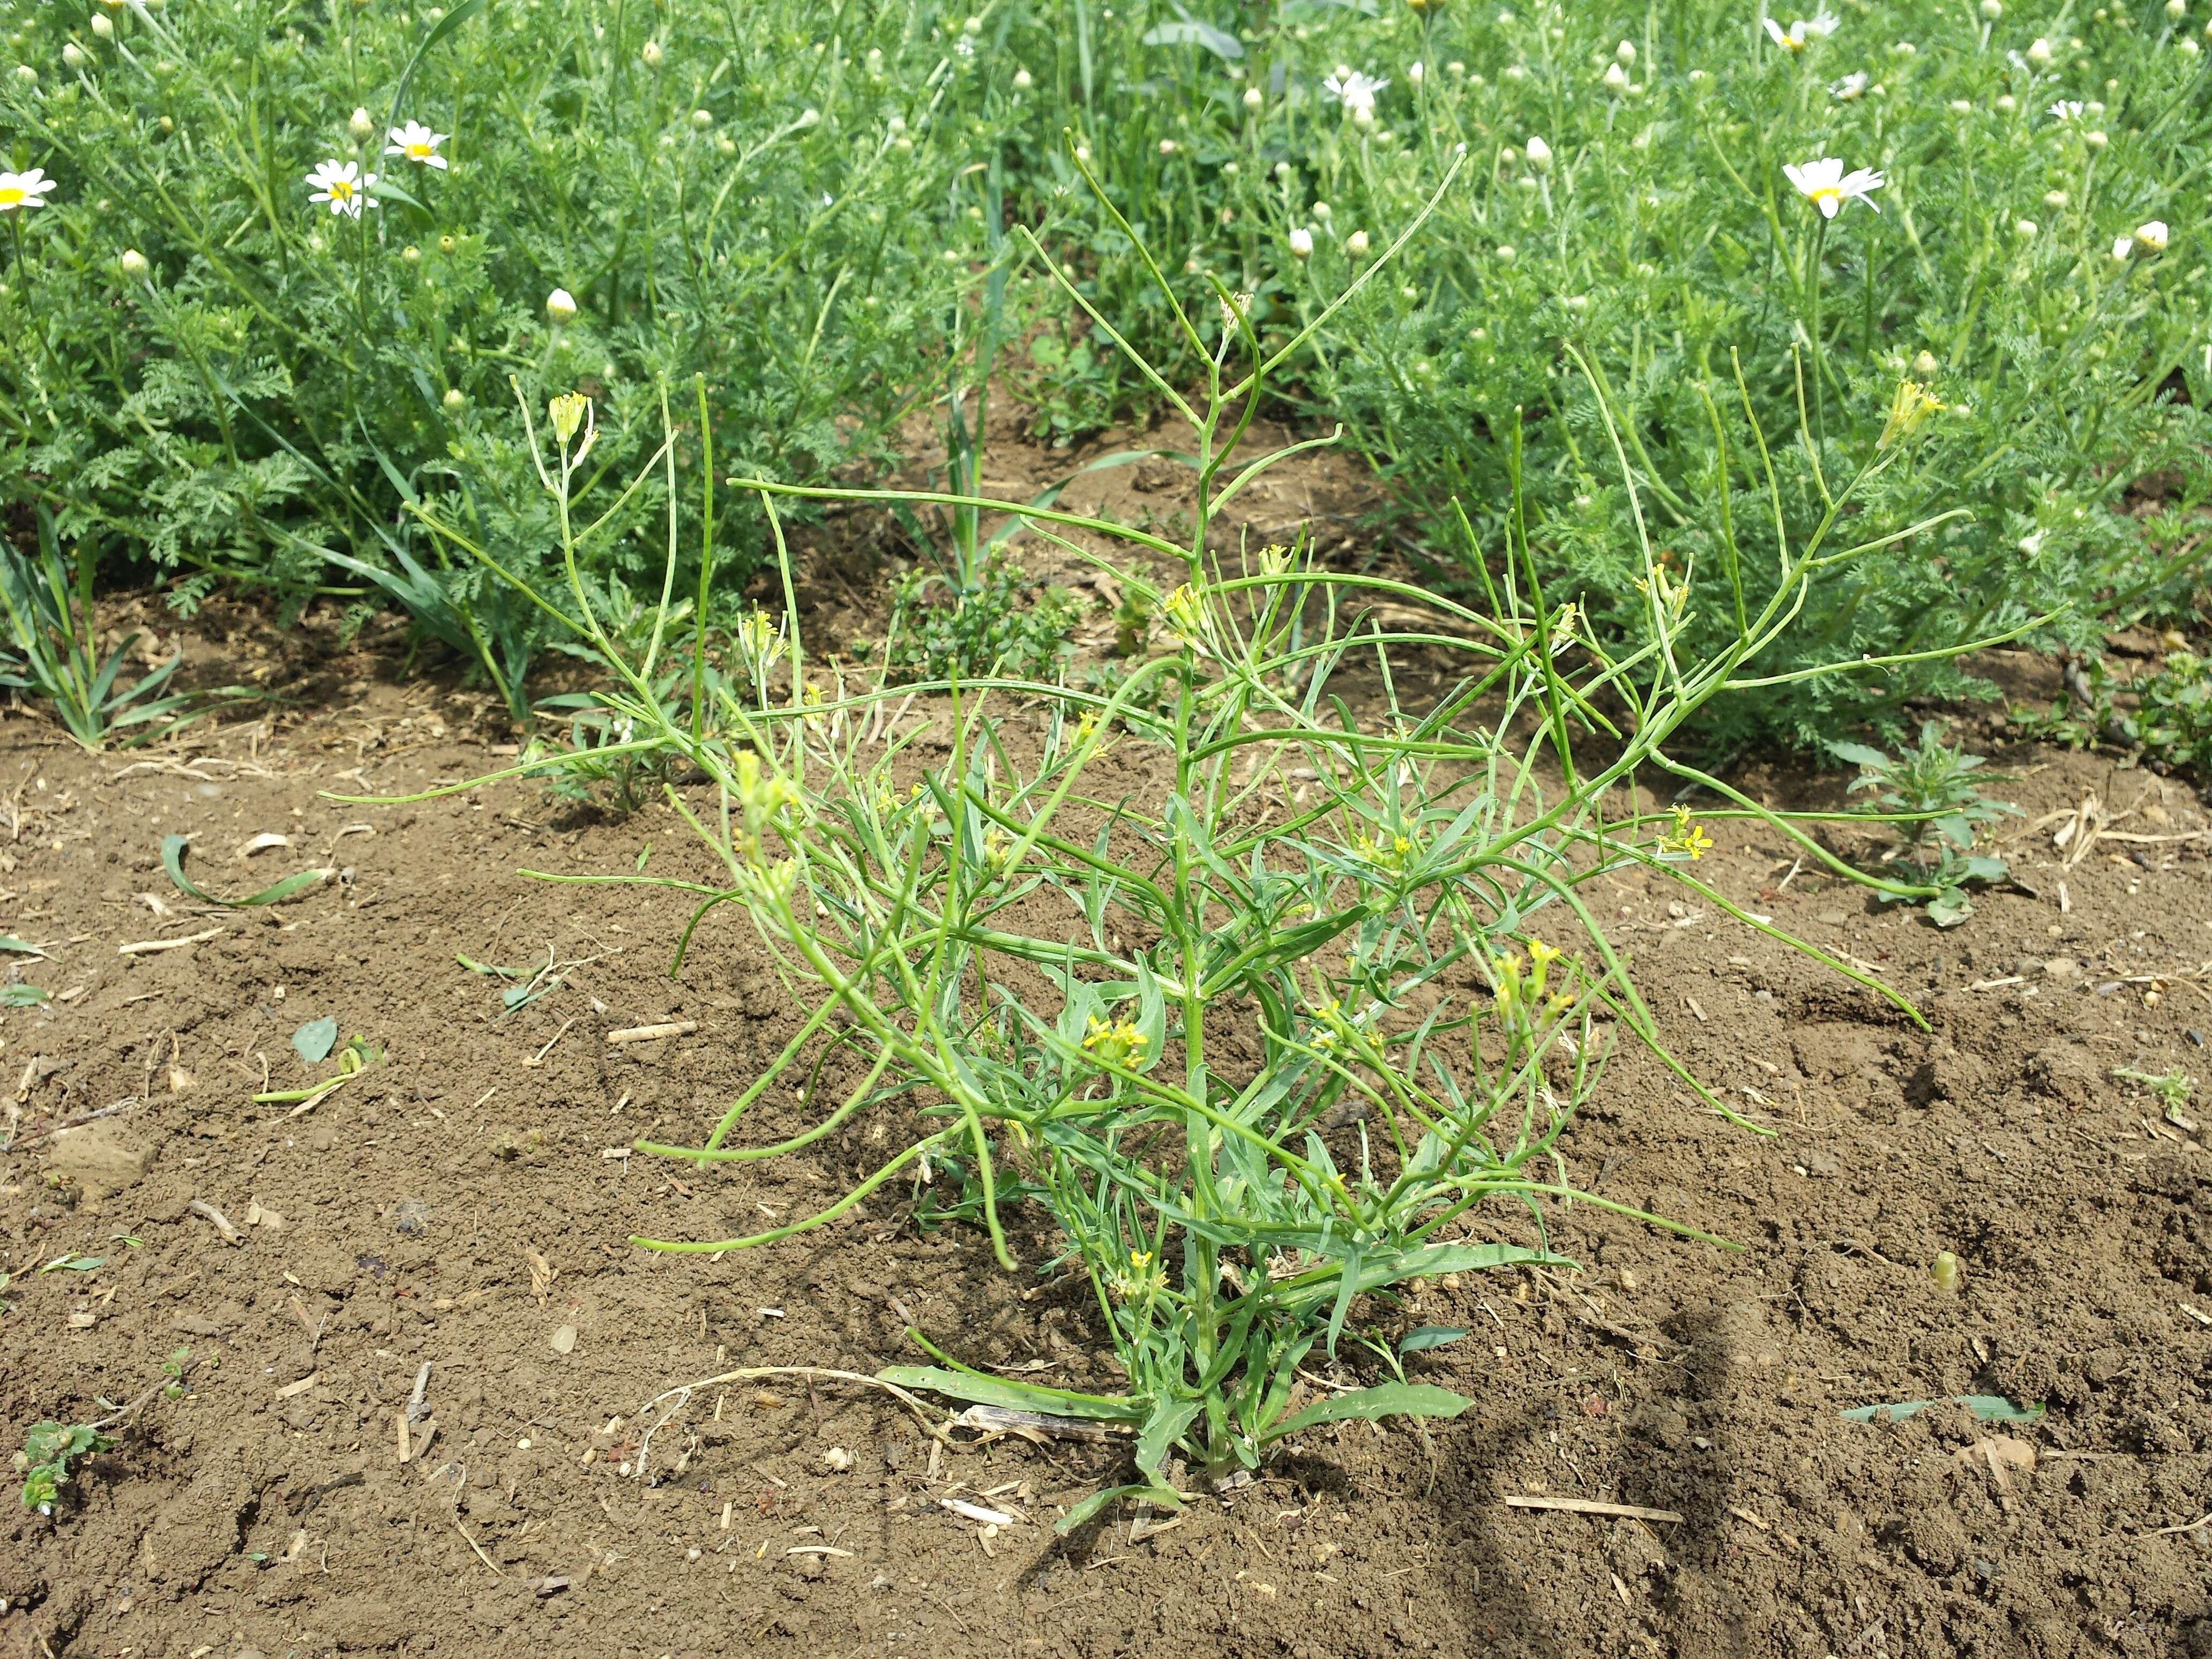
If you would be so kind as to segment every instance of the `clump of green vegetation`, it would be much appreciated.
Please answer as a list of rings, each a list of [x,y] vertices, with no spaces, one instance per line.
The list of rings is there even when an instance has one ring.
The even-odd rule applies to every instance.
[[[1407,1279],[1557,1260],[1547,1228],[1559,1200],[1623,1208],[1572,1187],[1559,1139],[1620,1042],[1644,1044],[1718,1113],[1736,1115],[1672,1059],[1589,890],[1620,872],[1657,872],[1748,926],[1787,939],[1698,876],[1716,828],[1747,819],[1820,853],[1802,830],[1669,752],[1669,740],[1788,635],[1808,582],[1870,550],[1826,540],[1909,448],[1909,429],[1858,457],[1815,535],[1784,544],[1780,591],[1754,603],[1731,544],[1700,572],[1670,568],[1648,537],[1637,544],[1652,641],[1617,656],[1554,597],[1517,532],[1499,550],[1504,574],[1478,609],[1391,576],[1328,568],[1304,540],[1226,552],[1213,529],[1223,507],[1302,445],[1227,464],[1271,375],[1335,313],[1271,349],[1251,329],[1249,296],[1217,291],[1206,337],[1164,279],[1159,290],[1196,356],[1196,395],[1131,358],[1188,424],[1199,492],[1185,542],[1091,516],[964,492],[835,488],[740,477],[775,526],[788,498],[1018,518],[1044,538],[1104,543],[1097,563],[1159,628],[1107,691],[1048,680],[811,685],[795,608],[786,608],[791,675],[774,701],[695,680],[690,709],[668,704],[607,635],[574,574],[561,599],[614,668],[606,706],[707,787],[665,791],[719,867],[711,885],[629,871],[604,878],[687,891],[701,920],[725,905],[743,910],[805,1010],[793,1038],[696,1146],[641,1140],[637,1152],[706,1165],[770,1158],[841,1133],[896,1149],[823,1210],[739,1238],[636,1241],[652,1249],[708,1253],[766,1245],[845,1218],[896,1182],[935,1188],[934,1216],[971,1218],[1012,1271],[1009,1210],[1030,1206],[1051,1232],[1041,1271],[1082,1274],[1126,1380],[1109,1391],[1056,1390],[989,1373],[915,1331],[934,1365],[885,1371],[897,1386],[1131,1428],[1137,1479],[1072,1510],[1066,1528],[1124,1492],[1178,1506],[1174,1459],[1224,1481],[1317,1424],[1458,1413],[1465,1396],[1403,1376],[1404,1344],[1373,1347],[1387,1375],[1369,1386],[1301,1404],[1300,1365],[1368,1328]],[[791,1138],[748,1146],[738,1133],[767,1091],[798,1079],[814,1121]],[[1718,811],[1639,811],[1653,774],[1719,795]],[[1452,663],[1433,695],[1405,696],[1393,666],[1416,646]],[[1724,649],[1692,651],[1688,621],[1700,606],[1737,619]],[[1613,404],[1601,398],[1599,434],[1631,490],[1636,476]],[[933,718],[884,735],[877,714],[936,693]],[[571,422],[544,476],[557,505],[574,473]],[[1765,443],[1746,398],[1716,417],[1749,446]],[[1900,898],[1942,898],[1933,884],[1857,877]],[[925,760],[913,739],[932,727],[949,736],[949,756]],[[1881,995],[1872,975],[1821,957]]]
[[[1966,887],[2005,880],[2009,872],[2002,857],[1975,850],[1981,830],[2018,808],[1984,798],[1973,775],[1986,760],[1942,741],[1940,724],[1924,723],[1917,746],[1900,750],[1895,757],[1860,744],[1832,741],[1826,746],[1837,757],[1861,768],[1847,792],[1879,791],[1875,802],[1901,830],[1900,842],[1889,857],[1909,866],[1917,884],[1938,890],[1925,902],[1927,916],[1940,927],[1955,927],[1973,914]]]
[[[1000,677],[1032,681],[1056,679],[1064,659],[1072,653],[1066,639],[1079,615],[1074,601],[1063,591],[1048,586],[1033,599],[1024,570],[1000,555],[984,563],[975,586],[963,589],[935,573],[911,572],[895,583],[884,665],[893,684]]]
[[[2129,729],[2149,758],[2172,768],[2190,769],[2201,777],[2212,779],[2212,660],[2187,651],[2174,651],[2167,654],[2156,672],[2135,684],[2140,704],[2128,721]]]

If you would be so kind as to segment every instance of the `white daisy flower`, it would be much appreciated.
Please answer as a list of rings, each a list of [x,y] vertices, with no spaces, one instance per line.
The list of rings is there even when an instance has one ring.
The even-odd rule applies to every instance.
[[[2067,123],[2080,119],[2085,107],[2081,100],[2058,100],[2050,106],[2047,112],[2050,115],[2061,123]]]
[[[403,156],[414,162],[442,170],[448,168],[447,159],[435,153],[437,148],[449,135],[435,133],[418,122],[410,121],[404,126],[390,129],[390,142],[384,153],[387,155]]]
[[[34,167],[25,173],[0,172],[0,213],[45,205],[43,197],[56,187],[55,181],[45,178],[42,169]]]
[[[1869,82],[1869,74],[1856,70],[1832,84],[1829,88],[1832,96],[1841,101],[1855,101],[1863,96]]]
[[[1847,202],[1853,199],[1865,200],[1871,208],[1870,191],[1882,187],[1887,181],[1880,172],[1862,168],[1845,173],[1842,161],[1824,157],[1804,165],[1785,164],[1784,171],[1793,185],[1820,210],[1824,218],[1832,219]]]
[[[1377,95],[1390,83],[1388,78],[1378,79],[1340,66],[1338,71],[1323,80],[1323,90],[1340,101],[1346,113],[1356,115],[1364,109],[1371,114]]]
[[[1773,42],[1793,54],[1801,52],[1810,40],[1829,36],[1840,27],[1840,20],[1824,8],[1811,20],[1797,19],[1786,30],[1770,15],[1762,15],[1760,21]]]
[[[332,161],[321,162],[306,179],[314,192],[310,201],[328,203],[332,214],[360,218],[364,205],[374,206],[374,200],[365,193],[376,182],[376,174],[362,175],[356,162]]]
[[[2135,239],[2130,235],[2124,234],[2116,239],[2112,246],[2112,258],[2115,263],[2123,263],[2128,260],[2135,248]]]

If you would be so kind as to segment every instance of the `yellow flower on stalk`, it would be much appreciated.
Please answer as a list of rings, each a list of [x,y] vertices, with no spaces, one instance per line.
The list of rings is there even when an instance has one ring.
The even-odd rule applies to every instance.
[[[1905,379],[1898,386],[1883,431],[1877,441],[1877,448],[1884,448],[1916,431],[1931,414],[1941,413],[1947,406],[1918,382]]]
[[[1716,844],[1702,826],[1695,823],[1692,812],[1687,807],[1678,805],[1673,808],[1675,822],[1673,830],[1661,838],[1662,852],[1685,853],[1693,860],[1699,859]]]
[[[1201,599],[1190,584],[1185,583],[1176,587],[1165,602],[1164,610],[1170,630],[1186,643],[1194,646],[1202,644],[1205,633],[1205,613]]]
[[[1545,1004],[1547,1015],[1555,1018],[1563,1016],[1575,1006],[1576,1000],[1572,994],[1565,990],[1553,994]]]

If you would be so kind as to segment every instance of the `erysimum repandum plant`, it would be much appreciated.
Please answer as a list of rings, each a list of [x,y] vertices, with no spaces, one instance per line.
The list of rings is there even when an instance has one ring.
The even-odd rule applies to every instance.
[[[1672,570],[1640,543],[1650,641],[1619,656],[1587,637],[1575,607],[1547,597],[1516,531],[1498,587],[1468,606],[1395,579],[1328,569],[1304,545],[1224,546],[1218,515],[1291,450],[1231,461],[1272,373],[1302,339],[1265,351],[1237,295],[1195,317],[1159,284],[1202,374],[1196,396],[1133,360],[1194,429],[1198,500],[1185,542],[1068,512],[954,492],[842,489],[734,478],[768,506],[794,497],[951,507],[1014,518],[1107,571],[1158,617],[1159,644],[1108,694],[1010,678],[939,682],[918,720],[913,690],[811,676],[784,554],[783,677],[662,678],[663,625],[637,653],[622,651],[580,580],[535,596],[598,645],[618,683],[601,698],[624,737],[596,753],[650,753],[707,783],[665,792],[713,854],[714,881],[622,876],[694,895],[698,915],[742,911],[805,1010],[792,1039],[696,1145],[641,1141],[636,1151],[715,1169],[831,1145],[902,1144],[818,1213],[726,1238],[637,1243],[676,1253],[756,1249],[845,1218],[896,1184],[927,1182],[939,1207],[974,1220],[1006,1268],[1081,1273],[1127,1381],[1118,1393],[1078,1393],[1013,1382],[964,1363],[957,1337],[913,1333],[937,1364],[884,1372],[900,1388],[1131,1427],[1137,1479],[1074,1510],[1071,1527],[1124,1491],[1174,1505],[1171,1456],[1225,1480],[1304,1428],[1337,1419],[1455,1415],[1464,1397],[1401,1378],[1309,1402],[1299,1400],[1299,1362],[1343,1336],[1356,1304],[1415,1276],[1547,1261],[1547,1206],[1576,1200],[1557,1139],[1620,1040],[1666,1050],[1586,891],[1610,872],[1661,870],[1748,926],[1776,933],[1698,878],[1715,822],[1755,817],[1840,869],[1799,830],[1671,756],[1668,742],[1716,695],[1762,684],[1755,659],[1784,634],[1811,579],[1869,550],[1829,544],[1858,491],[1894,463],[1905,441],[1869,452],[1816,535],[1786,548],[1774,598],[1751,605],[1733,546],[1705,571]],[[794,1136],[746,1145],[747,1113],[771,1090],[796,1082],[814,1121]],[[1718,812],[1638,810],[1636,780],[1651,770],[1717,793]],[[559,459],[544,474],[563,526],[586,423],[573,404],[554,411]],[[1708,608],[1733,619],[1726,647],[1705,657],[1684,650],[1690,618]],[[1409,696],[1401,677],[1415,660],[1442,671],[1434,695]],[[1373,281],[1419,225],[1417,218],[1358,280]],[[583,763],[555,755],[516,769],[538,775]],[[1014,1239],[1041,1224],[1042,1246],[1020,1261]]]

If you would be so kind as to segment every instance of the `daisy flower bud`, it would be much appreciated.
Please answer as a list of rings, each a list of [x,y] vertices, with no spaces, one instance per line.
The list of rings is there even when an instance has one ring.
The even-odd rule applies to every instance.
[[[2003,11],[2002,0],[1981,0],[1979,9],[1981,16],[1986,21],[1996,21],[2002,17]]]
[[[1164,156],[1170,156],[1176,153],[1179,147],[1176,140],[1170,138],[1162,138],[1158,144],[1158,153]]]
[[[144,280],[150,270],[149,262],[143,253],[134,248],[125,248],[119,258],[120,269],[125,276],[133,280]]]
[[[1912,368],[1914,374],[1923,380],[1932,379],[1938,370],[1939,364],[1932,354],[1923,349],[1913,360]]]
[[[1495,256],[1500,264],[1514,264],[1518,258],[1517,250],[1510,245],[1499,245],[1495,251]]]
[[[979,37],[983,30],[982,20],[978,16],[972,15],[966,18],[963,25],[963,33],[970,38]]]
[[[544,308],[550,321],[557,325],[568,323],[576,316],[578,308],[574,296],[564,288],[556,288],[547,297]]]
[[[2045,206],[2055,210],[2065,209],[2069,199],[2067,192],[2060,190],[2053,190],[2046,192],[2042,199]]]
[[[374,137],[377,125],[366,107],[356,106],[348,123],[349,131],[357,143],[367,143]]]
[[[1553,153],[1546,141],[1540,137],[1532,136],[1525,142],[1523,151],[1529,167],[1539,175],[1548,174],[1553,164]]]
[[[2053,58],[2053,50],[2048,40],[2039,37],[2033,41],[2027,50],[2026,55],[2030,64],[2039,69],[2048,67]]]
[[[419,247],[412,245],[404,246],[400,256],[404,263],[410,266],[418,264],[422,257]]]
[[[442,404],[447,413],[458,413],[465,407],[467,401],[465,395],[458,388],[450,388],[443,394]]]
[[[75,41],[70,41],[64,44],[62,54],[65,65],[72,69],[82,68],[88,60],[88,55]]]
[[[2083,135],[2085,143],[2091,150],[2102,151],[2107,145],[2109,141],[2106,134],[2102,130],[2092,130]]]
[[[2131,236],[2123,235],[2115,240],[2112,251],[2112,258],[2116,263],[2124,263],[2128,260],[2134,248],[2134,240]]]
[[[641,58],[647,67],[657,70],[664,64],[665,55],[664,47],[656,40],[648,40],[641,49]]]
[[[1407,73],[1407,77],[1409,83],[1417,88],[1423,83],[1425,73],[1424,64],[1418,60],[1409,64]]]
[[[1617,60],[1625,66],[1632,65],[1637,58],[1637,49],[1632,42],[1624,39],[1617,46],[1615,54]]]
[[[1628,83],[1628,76],[1621,65],[1616,63],[1608,65],[1601,78],[1604,85],[1610,90],[1617,94],[1625,90]]]
[[[112,19],[104,13],[94,13],[90,19],[90,25],[94,34],[102,40],[112,40],[114,33],[114,26]]]
[[[1073,152],[1075,160],[1079,163],[1086,165],[1091,161],[1091,151],[1086,144],[1079,144]]]
[[[2186,0],[2166,0],[2166,12],[2169,18],[2179,20],[2185,16],[2187,9]]]
[[[1264,96],[1259,87],[1255,86],[1247,88],[1243,95],[1243,105],[1248,111],[1259,112],[1264,106]]]
[[[2015,235],[2023,241],[2031,240],[2038,234],[2039,228],[2034,221],[2024,218],[2015,221],[2014,228]]]
[[[27,85],[35,85],[37,79],[37,72],[33,67],[27,64],[19,64],[15,70],[15,75],[18,80]]]
[[[2008,116],[2016,112],[2017,101],[2012,94],[2005,94],[1998,96],[1994,102],[1994,108],[2001,114]]]
[[[1026,91],[1030,89],[1034,83],[1030,72],[1024,67],[1017,70],[1012,78],[1012,85],[1017,91]]]
[[[590,407],[589,399],[574,392],[556,395],[549,401],[548,414],[557,441],[565,446],[582,426]]]
[[[1312,205],[1310,211],[1313,217],[1321,223],[1326,225],[1332,218],[1333,210],[1327,201],[1316,201]]]
[[[2165,222],[2154,220],[2142,224],[2134,233],[2134,242],[2145,251],[2153,253],[2163,252],[2168,246],[2169,228]]]
[[[695,130],[704,131],[711,128],[714,124],[714,117],[710,112],[702,108],[695,110],[690,118]]]
[[[1291,253],[1299,259],[1304,259],[1311,256],[1314,247],[1313,234],[1304,227],[1293,228],[1289,234],[1288,241]]]
[[[1346,246],[1347,252],[1355,258],[1364,258],[1369,252],[1370,240],[1364,230],[1355,230],[1346,240]]]

